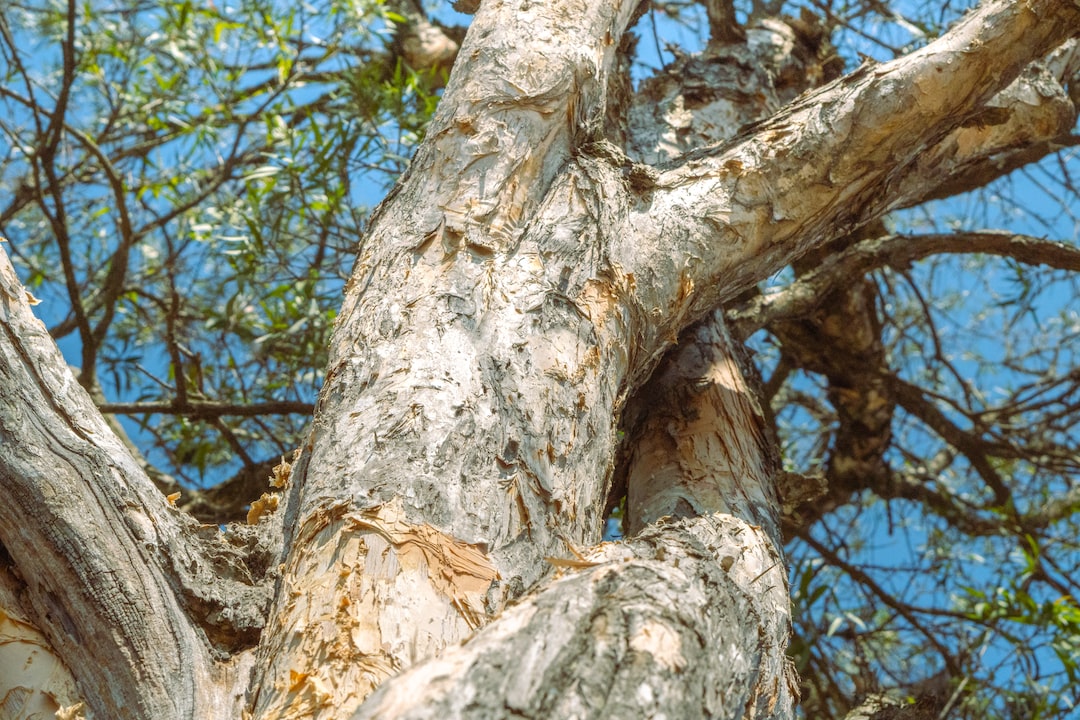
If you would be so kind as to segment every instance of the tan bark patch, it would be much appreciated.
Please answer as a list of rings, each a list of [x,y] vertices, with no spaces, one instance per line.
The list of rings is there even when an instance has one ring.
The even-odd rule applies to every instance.
[[[422,563],[426,565],[432,584],[450,599],[472,625],[479,626],[483,610],[481,597],[499,576],[486,554],[475,546],[453,538],[426,524],[414,525],[406,521],[397,503],[379,506],[350,516],[349,520],[354,528],[378,533],[396,548],[401,566],[417,567]]]
[[[74,680],[63,661],[54,653],[47,639],[36,627],[19,619],[0,607],[0,717],[21,720],[25,718],[50,717],[64,710],[72,720],[83,717]]]
[[[656,662],[673,672],[680,672],[686,665],[686,660],[681,651],[681,640],[678,634],[666,625],[655,620],[651,620],[644,623],[630,639],[629,644],[633,650],[651,655]]]
[[[279,489],[286,487],[290,478],[293,465],[298,461],[302,453],[302,448],[297,448],[294,452],[291,462],[286,460],[283,455],[280,463],[273,468],[271,477],[269,481],[270,486]]]
[[[264,515],[273,512],[278,508],[280,498],[279,494],[263,493],[260,498],[252,503],[246,517],[246,521],[248,525],[252,525],[257,524],[260,518]]]
[[[283,641],[277,657],[294,659],[278,664],[273,683],[276,697],[256,712],[259,718],[336,718],[341,707],[355,707],[388,676],[415,661],[416,654],[432,655],[448,643],[447,636],[460,639],[485,621],[484,595],[498,574],[483,551],[426,525],[408,522],[402,502],[396,501],[352,513],[343,505],[328,508],[312,517],[298,535],[311,552],[300,558],[290,576],[296,578],[288,589],[283,630],[269,629]],[[400,637],[400,626],[412,622],[417,630],[407,637]],[[310,602],[312,598],[333,598],[332,606]],[[382,614],[371,611],[381,605]]]
[[[579,297],[579,302],[583,305],[589,319],[596,325],[598,329],[603,327],[607,318],[619,307],[618,300],[609,283],[598,280],[589,280],[584,286]]]
[[[282,629],[269,629],[283,641],[283,649],[270,651],[274,655],[304,658],[302,663],[282,663],[273,670],[273,698],[255,712],[259,718],[337,718],[341,707],[355,707],[386,678],[415,661],[417,655],[431,655],[445,647],[446,635],[460,638],[485,622],[484,593],[499,575],[479,547],[460,541],[428,525],[411,525],[400,500],[355,512],[339,504],[311,517],[298,535],[313,552],[296,560],[297,566],[285,575],[304,579],[303,586],[289,585]],[[397,635],[402,624],[415,623],[417,633],[403,638]],[[372,612],[382,603],[384,613]]]

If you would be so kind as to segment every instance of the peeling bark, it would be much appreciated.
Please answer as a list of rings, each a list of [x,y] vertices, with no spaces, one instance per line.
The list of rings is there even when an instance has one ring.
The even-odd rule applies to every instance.
[[[72,720],[86,708],[73,675],[63,659],[53,649],[49,640],[30,619],[19,598],[24,586],[12,573],[6,553],[0,556],[0,670],[0,717],[12,720],[68,715]]]
[[[72,671],[91,712],[97,717],[624,717],[668,712],[677,717],[792,717],[796,682],[784,658],[788,612],[771,444],[717,307],[792,260],[913,199],[920,174],[974,168],[1010,143],[1043,142],[1068,118],[1065,93],[1032,63],[1074,34],[1080,7],[1064,0],[987,3],[937,42],[889,64],[869,66],[788,102],[801,88],[780,81],[793,68],[814,68],[825,81],[835,69],[826,47],[807,27],[759,22],[744,30],[778,73],[761,72],[742,48],[725,3],[714,3],[717,41],[686,77],[698,83],[698,97],[670,77],[656,79],[641,96],[673,112],[628,111],[629,154],[602,137],[626,99],[618,50],[640,7],[638,1],[606,2],[480,3],[436,117],[406,175],[375,213],[346,292],[310,437],[280,499],[246,530],[201,526],[169,506],[103,421],[32,314],[4,256],[0,255],[0,461],[0,542],[23,577],[18,604]],[[597,545],[624,413],[636,443],[625,468],[635,537],[622,545]],[[730,116],[742,129],[714,134],[691,109]],[[727,98],[701,90],[716,81],[739,88]]]
[[[352,717],[356,720],[372,718],[538,718],[569,717],[616,718],[652,717],[791,718],[797,687],[793,669],[785,662],[787,601],[782,564],[777,556],[759,552],[771,546],[761,529],[729,515],[711,514],[692,519],[666,519],[627,543],[602,545],[569,568],[568,573],[511,608],[467,643],[386,682]]]

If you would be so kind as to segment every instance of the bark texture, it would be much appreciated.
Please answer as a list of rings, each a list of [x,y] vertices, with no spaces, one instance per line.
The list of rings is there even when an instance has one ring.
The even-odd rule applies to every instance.
[[[71,670],[54,650],[49,640],[32,621],[19,600],[19,591],[22,585],[14,576],[8,564],[11,560],[6,559],[0,567],[0,671],[0,716],[6,720],[30,720],[61,716],[66,712],[70,718],[85,708]]]
[[[791,620],[773,489],[774,452],[761,432],[761,417],[734,357],[736,350],[718,313],[702,325],[641,395],[638,424],[629,442],[634,446],[627,515],[636,538],[622,544],[603,544],[580,559],[548,561],[568,574],[508,610],[468,643],[383,684],[353,718],[651,717],[792,718],[798,680],[785,654]]]
[[[258,637],[270,587],[257,584],[244,555],[221,537],[216,526],[202,527],[170,506],[128,454],[64,362],[43,324],[31,314],[29,296],[19,283],[5,253],[0,251],[0,462],[0,484],[5,498],[0,516],[0,540],[17,571],[9,586],[20,606],[3,612],[10,616],[22,611],[76,675],[83,699],[99,716],[114,718],[185,717],[236,717],[252,655],[240,651]]]
[[[1069,45],[1044,68],[1025,69],[1076,33],[1080,10],[1072,0],[988,1],[942,38],[906,57],[828,82],[837,70],[814,27],[765,21],[744,29],[733,26],[730,3],[710,3],[714,41],[696,66],[652,81],[628,105],[618,52],[640,2],[520,1],[480,3],[433,124],[408,171],[372,217],[348,286],[310,436],[293,470],[276,473],[281,498],[265,498],[248,531],[200,526],[168,505],[97,413],[36,319],[4,256],[0,269],[0,527],[19,607],[73,672],[91,715],[110,718],[567,717],[793,717],[796,681],[785,659],[788,609],[770,442],[718,307],[799,256],[916,199],[929,172],[974,180],[1009,143],[1043,143],[1061,133],[1068,109],[1060,80],[1076,70]],[[634,442],[624,465],[635,538],[621,545],[597,545],[623,424]],[[824,87],[802,96],[793,78],[810,68]],[[603,136],[614,128],[626,137],[629,154]],[[629,106],[624,123],[609,117]]]
[[[341,502],[419,534],[438,527],[442,547],[462,543],[486,558],[466,573],[468,589],[448,592],[430,579],[461,574],[442,560],[373,575],[411,588],[359,594],[361,603],[304,586],[389,556],[393,568],[401,544],[384,549],[375,531],[346,522],[315,543],[296,543],[285,573],[290,591],[275,608],[264,687],[289,687],[290,672],[311,680],[273,698],[259,696],[256,715],[308,710],[312,693],[329,709],[363,699],[354,675],[367,672],[372,687],[383,676],[438,652],[464,636],[543,575],[545,556],[564,556],[596,541],[622,406],[683,327],[815,244],[837,237],[889,208],[895,185],[917,158],[1017,76],[1025,65],[1064,40],[1068,31],[1039,20],[1037,7],[991,2],[943,39],[900,61],[862,70],[799,100],[728,143],[688,154],[657,174],[638,166],[596,138],[617,40],[635,7],[493,4],[480,7],[427,140],[402,182],[375,214],[345,299],[306,464],[289,502],[289,523],[303,539],[321,533]],[[319,640],[306,631],[314,621],[334,617]],[[1067,12],[1061,3],[1047,3],[1041,11]],[[485,593],[471,579],[493,578]],[[349,635],[344,649],[328,638]],[[518,32],[534,40],[521,46]]]
[[[354,720],[390,717],[420,720],[424,718],[790,718],[798,685],[793,671],[784,659],[787,631],[787,599],[780,557],[759,552],[762,547],[772,547],[761,529],[727,514],[710,514],[690,519],[666,519],[625,544],[602,546],[581,561],[565,564],[568,573],[512,608],[468,642],[387,682],[352,716]]]

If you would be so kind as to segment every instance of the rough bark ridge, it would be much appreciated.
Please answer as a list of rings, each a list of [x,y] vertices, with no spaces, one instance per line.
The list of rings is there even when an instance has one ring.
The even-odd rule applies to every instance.
[[[0,253],[0,462],[0,482],[5,498],[0,518],[0,539],[22,577],[12,580],[22,613],[32,618],[77,677],[86,703],[105,717],[236,717],[242,693],[235,686],[250,664],[251,653],[238,652],[258,638],[271,588],[254,577],[242,554],[229,542],[217,540],[217,527],[202,527],[171,507],[129,455],[75,379],[46,330],[34,316],[6,255]]]
[[[650,525],[626,543],[604,544],[577,560],[551,562],[571,572],[513,607],[471,641],[384,684],[357,713],[354,718],[671,717],[789,717],[792,711],[798,682],[785,657],[789,624],[789,603],[771,480],[770,449],[761,431],[761,416],[733,358],[735,348],[717,312],[678,353],[667,359],[665,370],[643,395],[642,425],[664,427],[662,432],[635,431],[650,441],[638,444],[630,482],[633,525]]]
[[[678,708],[687,717],[792,717],[793,693],[784,660],[787,607],[767,444],[719,315],[696,329],[653,386],[656,415],[628,467],[637,539],[580,553],[597,542],[623,411],[680,333],[785,263],[911,200],[921,173],[980,164],[978,151],[1006,138],[966,135],[991,99],[1071,34],[1080,20],[1075,1],[988,2],[937,42],[892,63],[865,67],[789,104],[779,85],[753,113],[773,115],[710,147],[640,139],[648,116],[630,116],[635,157],[669,161],[658,168],[638,164],[602,139],[617,52],[639,2],[481,3],[427,139],[399,184],[373,216],[348,289],[310,439],[285,491],[284,510],[259,522],[260,536],[229,540],[171,510],[102,421],[35,319],[5,260],[0,297],[0,485],[11,500],[0,507],[0,541],[21,575],[18,604],[72,669],[91,711],[101,717],[237,717],[240,703],[255,717],[600,717],[645,716],[661,708]],[[717,46],[742,39],[724,30],[724,3],[716,3]],[[267,566],[283,565],[269,612]],[[516,604],[555,565],[565,573]],[[784,38],[782,27],[763,25],[753,31]]]
[[[361,659],[372,676],[414,662],[468,632],[484,610],[491,613],[540,575],[543,557],[595,541],[617,418],[625,397],[685,325],[808,248],[845,232],[886,210],[916,159],[1068,33],[1045,23],[1038,7],[993,2],[943,39],[901,61],[863,70],[798,101],[727,144],[692,153],[659,174],[639,176],[613,153],[588,142],[602,112],[604,73],[632,7],[596,14],[556,3],[543,6],[484,5],[477,14],[430,135],[403,182],[377,213],[346,299],[306,468],[289,510],[297,528],[318,526],[344,495],[388,523],[438,527],[454,540],[488,552],[490,567],[469,570],[469,578],[499,575],[486,595],[462,589],[447,593],[424,578],[457,573],[444,560],[406,570],[431,593],[403,608],[400,593],[341,589],[350,610],[333,627],[359,627],[346,654],[303,632],[315,617],[332,617],[341,600],[327,597],[320,606],[279,606],[271,676],[283,679],[298,658],[311,663],[313,686],[338,691],[327,666],[352,674]],[[371,565],[370,531],[339,526],[320,559],[298,544],[285,577],[307,579],[315,568]],[[508,40],[525,25],[535,42],[522,47]],[[257,713],[273,707],[260,697]]]

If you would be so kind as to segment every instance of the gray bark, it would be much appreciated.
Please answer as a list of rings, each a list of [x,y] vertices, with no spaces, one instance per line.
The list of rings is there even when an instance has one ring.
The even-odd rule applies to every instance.
[[[0,538],[18,573],[18,611],[29,617],[76,676],[85,702],[102,717],[236,717],[243,687],[236,682],[250,670],[251,653],[241,651],[257,639],[270,590],[268,583],[259,584],[234,544],[170,507],[122,445],[72,374],[46,330],[34,316],[5,253],[0,253],[0,467],[4,501],[0,519]]]
[[[601,139],[613,108],[617,49],[639,3],[626,2],[481,3],[436,117],[408,172],[371,219],[345,298],[311,435],[291,476],[279,475],[284,507],[245,532],[201,527],[168,505],[104,423],[33,316],[5,258],[0,265],[0,486],[0,540],[16,571],[13,609],[38,629],[75,677],[89,717],[211,717],[451,717],[792,717],[795,691],[784,657],[788,615],[770,449],[719,314],[695,328],[642,396],[643,385],[680,334],[790,259],[912,200],[927,173],[958,172],[1008,136],[962,136],[993,98],[1071,34],[1080,14],[1074,1],[988,2],[943,38],[893,63],[865,67],[785,106],[792,89],[770,84],[745,119],[769,118],[707,148],[672,145],[664,117],[694,117],[633,111],[627,129],[633,159]],[[621,546],[597,545],[623,418],[638,441],[626,470],[637,537]],[[754,31],[782,69],[787,30],[766,23]],[[657,82],[651,102],[678,102],[681,88]],[[1065,102],[1055,90],[1044,106]]]

